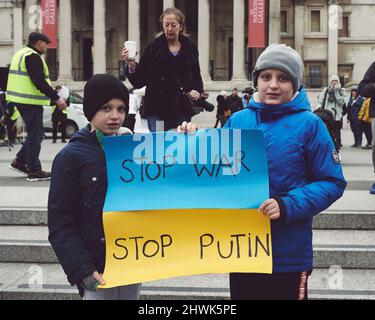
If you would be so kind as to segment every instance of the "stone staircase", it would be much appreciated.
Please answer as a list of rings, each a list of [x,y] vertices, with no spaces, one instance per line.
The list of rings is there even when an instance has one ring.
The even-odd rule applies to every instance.
[[[314,299],[375,299],[375,210],[362,210],[354,211],[336,210],[330,209],[315,218],[314,225],[314,271],[309,282],[309,298]],[[45,209],[12,209],[0,208],[0,299],[79,299],[76,289],[70,286],[48,242],[47,213]],[[229,299],[228,274],[211,274],[209,275],[189,276],[150,282],[143,285],[141,295],[141,299]]]

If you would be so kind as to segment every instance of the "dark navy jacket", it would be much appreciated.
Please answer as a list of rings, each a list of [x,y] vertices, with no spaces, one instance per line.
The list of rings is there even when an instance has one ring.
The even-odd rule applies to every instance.
[[[105,259],[105,248],[102,212],[107,188],[106,167],[104,152],[98,141],[95,133],[91,133],[88,126],[75,134],[65,148],[61,150],[54,160],[52,170],[52,177],[48,203],[48,218],[49,240],[69,280],[72,285],[78,284],[83,278],[95,271],[102,273],[104,269]]]
[[[270,196],[278,199],[282,212],[282,218],[271,222],[273,253],[273,272],[294,272],[311,271],[313,267],[312,228],[313,216],[324,210],[341,197],[346,186],[338,156],[331,138],[323,122],[311,112],[310,104],[303,88],[295,99],[283,105],[271,106],[256,102],[252,97],[248,108],[235,114],[228,121],[225,127],[243,129],[258,129],[264,132],[268,161]]]

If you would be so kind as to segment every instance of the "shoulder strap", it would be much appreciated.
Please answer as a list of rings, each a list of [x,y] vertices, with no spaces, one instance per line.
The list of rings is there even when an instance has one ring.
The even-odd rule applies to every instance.
[[[170,71],[173,77],[180,89],[183,94],[184,89],[181,83],[178,79],[175,73],[171,68]]]
[[[328,86],[325,90],[324,99],[323,100],[322,109],[325,109],[326,101],[328,93]]]

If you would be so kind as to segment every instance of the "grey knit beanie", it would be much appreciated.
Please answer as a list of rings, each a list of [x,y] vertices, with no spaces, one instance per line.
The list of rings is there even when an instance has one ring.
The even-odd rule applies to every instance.
[[[254,86],[257,87],[257,81],[259,74],[261,70],[269,69],[273,69],[280,70],[286,73],[290,78],[294,88],[294,93],[298,91],[302,84],[303,77],[304,71],[304,66],[301,58],[299,54],[292,48],[283,44],[270,44],[262,53],[257,60],[255,68],[252,73],[252,77]]]

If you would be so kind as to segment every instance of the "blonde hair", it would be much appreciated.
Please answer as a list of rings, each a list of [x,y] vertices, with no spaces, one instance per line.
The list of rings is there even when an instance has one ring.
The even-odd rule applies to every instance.
[[[188,36],[189,35],[185,33],[186,19],[185,15],[178,9],[174,7],[171,7],[164,10],[159,19],[159,21],[162,27],[164,17],[171,14],[175,15],[178,22],[181,25],[182,29],[181,33],[186,36]],[[162,29],[163,31],[163,26]]]

